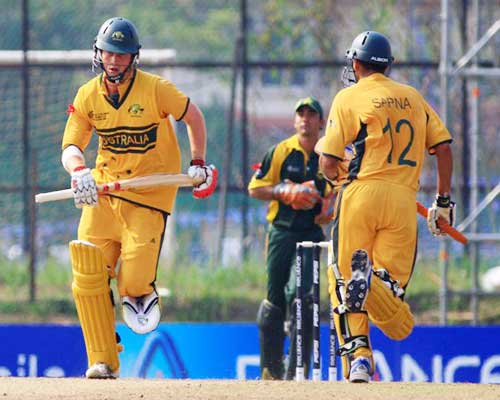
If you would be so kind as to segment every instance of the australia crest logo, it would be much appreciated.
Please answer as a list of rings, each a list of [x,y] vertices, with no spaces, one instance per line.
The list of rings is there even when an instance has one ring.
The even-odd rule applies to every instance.
[[[125,35],[121,32],[119,31],[115,31],[117,32],[113,32],[111,36],[111,39],[115,41],[120,41],[120,42],[124,40],[125,39]]]
[[[144,109],[140,104],[136,103],[134,104],[133,104],[128,108],[128,112],[131,116],[135,116],[137,117],[141,115],[143,113]]]

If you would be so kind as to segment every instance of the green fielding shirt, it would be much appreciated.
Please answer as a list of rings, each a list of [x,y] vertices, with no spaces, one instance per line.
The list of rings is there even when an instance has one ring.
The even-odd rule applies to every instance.
[[[318,156],[314,152],[307,154],[300,144],[297,133],[272,147],[268,150],[262,162],[260,167],[253,176],[247,188],[251,189],[268,186],[273,186],[287,179],[297,183],[302,183],[307,181],[314,180],[316,187],[323,197],[328,184],[321,174],[318,173]],[[312,210],[295,210],[290,206],[284,204],[276,200],[272,200],[269,205],[266,219],[275,226],[282,228],[294,230],[308,230],[318,226],[314,222],[315,215],[319,214],[321,210],[321,205],[317,204]]]

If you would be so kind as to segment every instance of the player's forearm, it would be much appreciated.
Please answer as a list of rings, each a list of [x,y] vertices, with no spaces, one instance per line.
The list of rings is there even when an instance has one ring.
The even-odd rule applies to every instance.
[[[190,145],[192,159],[201,159],[205,160],[206,154],[206,128],[204,116],[199,108],[195,104],[191,102],[183,120],[186,124]]]
[[[265,201],[269,201],[274,199],[274,191],[273,193],[274,186],[263,186],[265,187],[261,187],[250,189],[249,190],[249,195],[254,198]]]
[[[334,157],[332,157],[321,154],[319,158],[319,169],[324,175],[328,180],[333,181],[337,179],[338,173],[338,166],[339,160]]]
[[[451,147],[447,142],[436,147],[437,167],[437,193],[442,195],[446,194],[450,194],[451,190],[451,183],[453,167],[453,161]]]
[[[200,159],[205,160],[206,154],[206,134],[205,130],[200,130],[200,128],[195,128],[191,126],[187,126],[187,129],[189,138],[191,153],[191,159]]]

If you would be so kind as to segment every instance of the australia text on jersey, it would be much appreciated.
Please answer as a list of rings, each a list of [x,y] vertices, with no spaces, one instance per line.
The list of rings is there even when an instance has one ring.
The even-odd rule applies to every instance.
[[[155,148],[157,137],[157,127],[156,123],[154,126],[149,126],[147,130],[140,132],[129,132],[133,129],[127,129],[123,127],[117,128],[110,130],[106,130],[106,132],[98,131],[97,132],[101,140],[101,150],[107,150],[114,153],[144,153],[151,149]]]

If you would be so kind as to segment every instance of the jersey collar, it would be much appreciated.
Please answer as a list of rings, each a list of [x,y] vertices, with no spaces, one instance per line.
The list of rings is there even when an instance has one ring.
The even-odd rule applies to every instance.
[[[389,78],[383,74],[376,72],[378,73],[374,73],[366,77],[361,78],[358,83],[361,82],[368,82],[379,81],[388,80]]]
[[[137,74],[137,70],[135,67],[130,78],[118,86],[119,93],[120,97],[118,104],[116,106],[113,102],[108,96],[104,80],[104,73],[101,73],[99,81],[99,94],[103,95],[108,103],[114,108],[117,109],[123,104],[131,90],[133,86]]]
[[[299,139],[299,135],[300,134],[296,133],[295,134],[286,140],[287,144],[288,147],[294,150],[295,150],[299,151],[303,153],[306,160],[309,159],[309,155],[305,150],[300,143]]]

